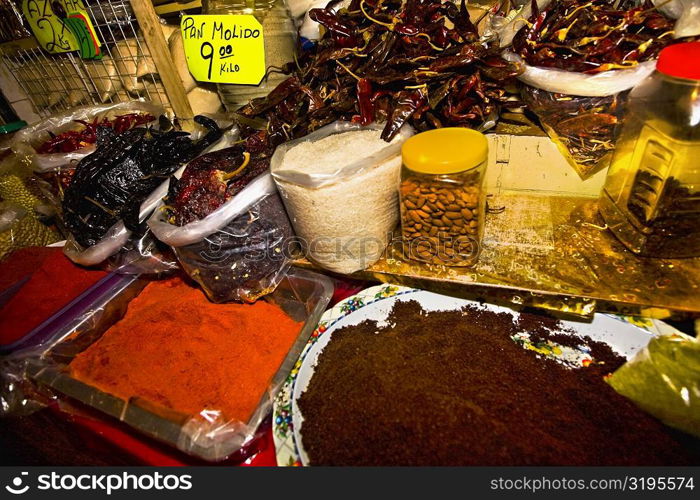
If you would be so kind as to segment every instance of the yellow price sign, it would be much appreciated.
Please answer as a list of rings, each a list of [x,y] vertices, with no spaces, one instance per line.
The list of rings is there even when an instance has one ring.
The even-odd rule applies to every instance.
[[[181,28],[185,53],[189,71],[196,80],[219,83],[256,85],[260,83],[266,71],[263,32],[262,26],[253,15],[192,15],[182,17]]]
[[[62,53],[76,50],[80,47],[74,35],[55,13],[49,0],[22,0],[22,9],[25,17],[40,45],[43,49],[50,53]]]

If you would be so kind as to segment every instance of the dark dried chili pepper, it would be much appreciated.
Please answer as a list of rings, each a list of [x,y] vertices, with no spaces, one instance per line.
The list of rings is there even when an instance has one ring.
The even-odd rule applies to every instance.
[[[458,13],[452,13],[450,19],[453,23],[456,31],[466,39],[478,39],[478,30],[471,20],[467,9],[465,0],[461,0],[459,11]]]
[[[388,141],[392,140],[406,121],[422,106],[426,103],[425,94],[419,89],[414,91],[402,91],[398,93],[397,101],[390,118],[387,122],[381,134],[382,139]]]
[[[346,37],[351,37],[354,33],[355,29],[353,27],[341,22],[337,16],[331,11],[327,9],[321,9],[317,8],[309,10],[309,16],[312,20],[317,22],[333,33]]]
[[[364,126],[374,122],[374,107],[371,99],[373,96],[373,91],[371,82],[364,78],[357,81],[357,94],[360,113],[360,124]]]
[[[98,136],[98,132],[103,129],[112,129],[116,134],[120,134],[134,127],[151,122],[156,118],[147,113],[130,113],[118,116],[111,120],[105,118],[99,122],[97,117],[91,122],[80,120],[73,120],[84,127],[79,130],[69,130],[57,135],[49,131],[50,139],[41,144],[36,150],[41,154],[64,153],[72,152],[97,142]]]
[[[139,226],[138,214],[140,205],[150,193],[182,164],[194,158],[223,134],[214,121],[200,115],[194,119],[209,130],[200,141],[193,141],[187,133],[174,130],[162,133],[144,128],[133,128],[117,135],[78,163],[62,200],[63,220],[67,228],[80,245],[91,246],[98,242],[110,228],[120,220],[124,221],[127,228],[134,230]]]
[[[472,65],[482,51],[476,46],[465,45],[458,55],[443,57],[440,58],[431,63],[429,67],[431,71],[442,72],[457,68]],[[504,62],[506,67],[510,66],[505,60]],[[503,60],[500,56],[496,56],[498,59]]]
[[[272,92],[265,97],[254,99],[246,106],[242,112],[246,116],[252,116],[260,114],[276,106],[290,96],[296,93],[300,88],[300,80],[295,76],[291,76],[278,85]]]

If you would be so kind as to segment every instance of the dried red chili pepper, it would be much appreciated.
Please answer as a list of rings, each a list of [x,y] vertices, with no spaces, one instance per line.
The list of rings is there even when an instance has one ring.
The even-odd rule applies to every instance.
[[[662,14],[647,0],[641,6],[632,0],[613,3],[609,0],[565,0],[551,3],[539,12],[536,1],[532,0],[532,14],[527,23],[513,38],[513,47],[530,65],[557,68],[571,71],[591,73],[635,66],[639,62],[655,58],[663,47],[674,42],[672,38],[673,21]]]
[[[354,28],[340,21],[333,12],[327,9],[321,9],[318,8],[309,10],[309,16],[312,20],[317,22],[333,33],[346,37],[349,37],[353,35],[355,30]]]
[[[373,95],[372,86],[371,82],[364,78],[357,81],[357,93],[360,112],[360,124],[364,126],[374,122],[374,107],[371,99]]]
[[[114,119],[110,120],[105,117],[100,123],[96,117],[92,122],[81,120],[73,120],[77,123],[81,124],[84,128],[80,130],[70,130],[57,135],[49,132],[51,138],[43,143],[36,149],[38,153],[42,154],[65,153],[72,152],[97,142],[97,130],[100,128],[111,128],[115,133],[120,134],[134,127],[153,121],[156,118],[147,113],[130,113],[115,117]]]

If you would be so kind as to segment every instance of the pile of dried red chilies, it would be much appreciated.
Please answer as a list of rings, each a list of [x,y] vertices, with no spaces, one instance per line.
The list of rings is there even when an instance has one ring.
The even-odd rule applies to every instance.
[[[673,41],[672,37],[674,21],[666,17],[647,0],[641,5],[632,0],[613,2],[609,0],[568,0],[554,1],[540,11],[535,0],[532,0],[532,16],[513,39],[513,48],[527,63],[533,66],[558,68],[570,71],[592,73],[633,67],[640,62],[656,58],[662,48]]]
[[[308,15],[325,28],[325,34],[313,50],[302,54],[297,63],[286,68],[293,74],[266,97],[254,100],[240,111],[243,116],[267,118],[270,136],[286,140],[302,136],[339,118],[364,124],[386,122],[382,137],[391,140],[405,122],[420,130],[449,126],[480,128],[497,119],[499,108],[506,100],[505,83],[518,74],[518,68],[501,58],[497,46],[481,41],[463,0],[460,7],[451,1],[433,0],[353,0],[349,7],[335,12],[332,5],[323,9],[312,9]]]
[[[72,152],[97,142],[97,132],[99,128],[111,128],[115,133],[119,134],[136,126],[151,122],[156,118],[147,113],[130,113],[118,116],[111,120],[105,117],[100,122],[97,117],[91,122],[87,122],[83,120],[73,120],[85,127],[78,130],[70,130],[57,135],[48,132],[51,138],[42,144],[37,148],[37,152],[41,154],[64,153]]]

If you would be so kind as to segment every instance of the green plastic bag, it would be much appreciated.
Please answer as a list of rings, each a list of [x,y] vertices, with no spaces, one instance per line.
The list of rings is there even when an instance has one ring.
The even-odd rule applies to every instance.
[[[617,392],[633,401],[644,410],[670,426],[700,437],[700,340],[683,334],[671,334],[653,338],[646,348],[612,374],[608,381]]]

